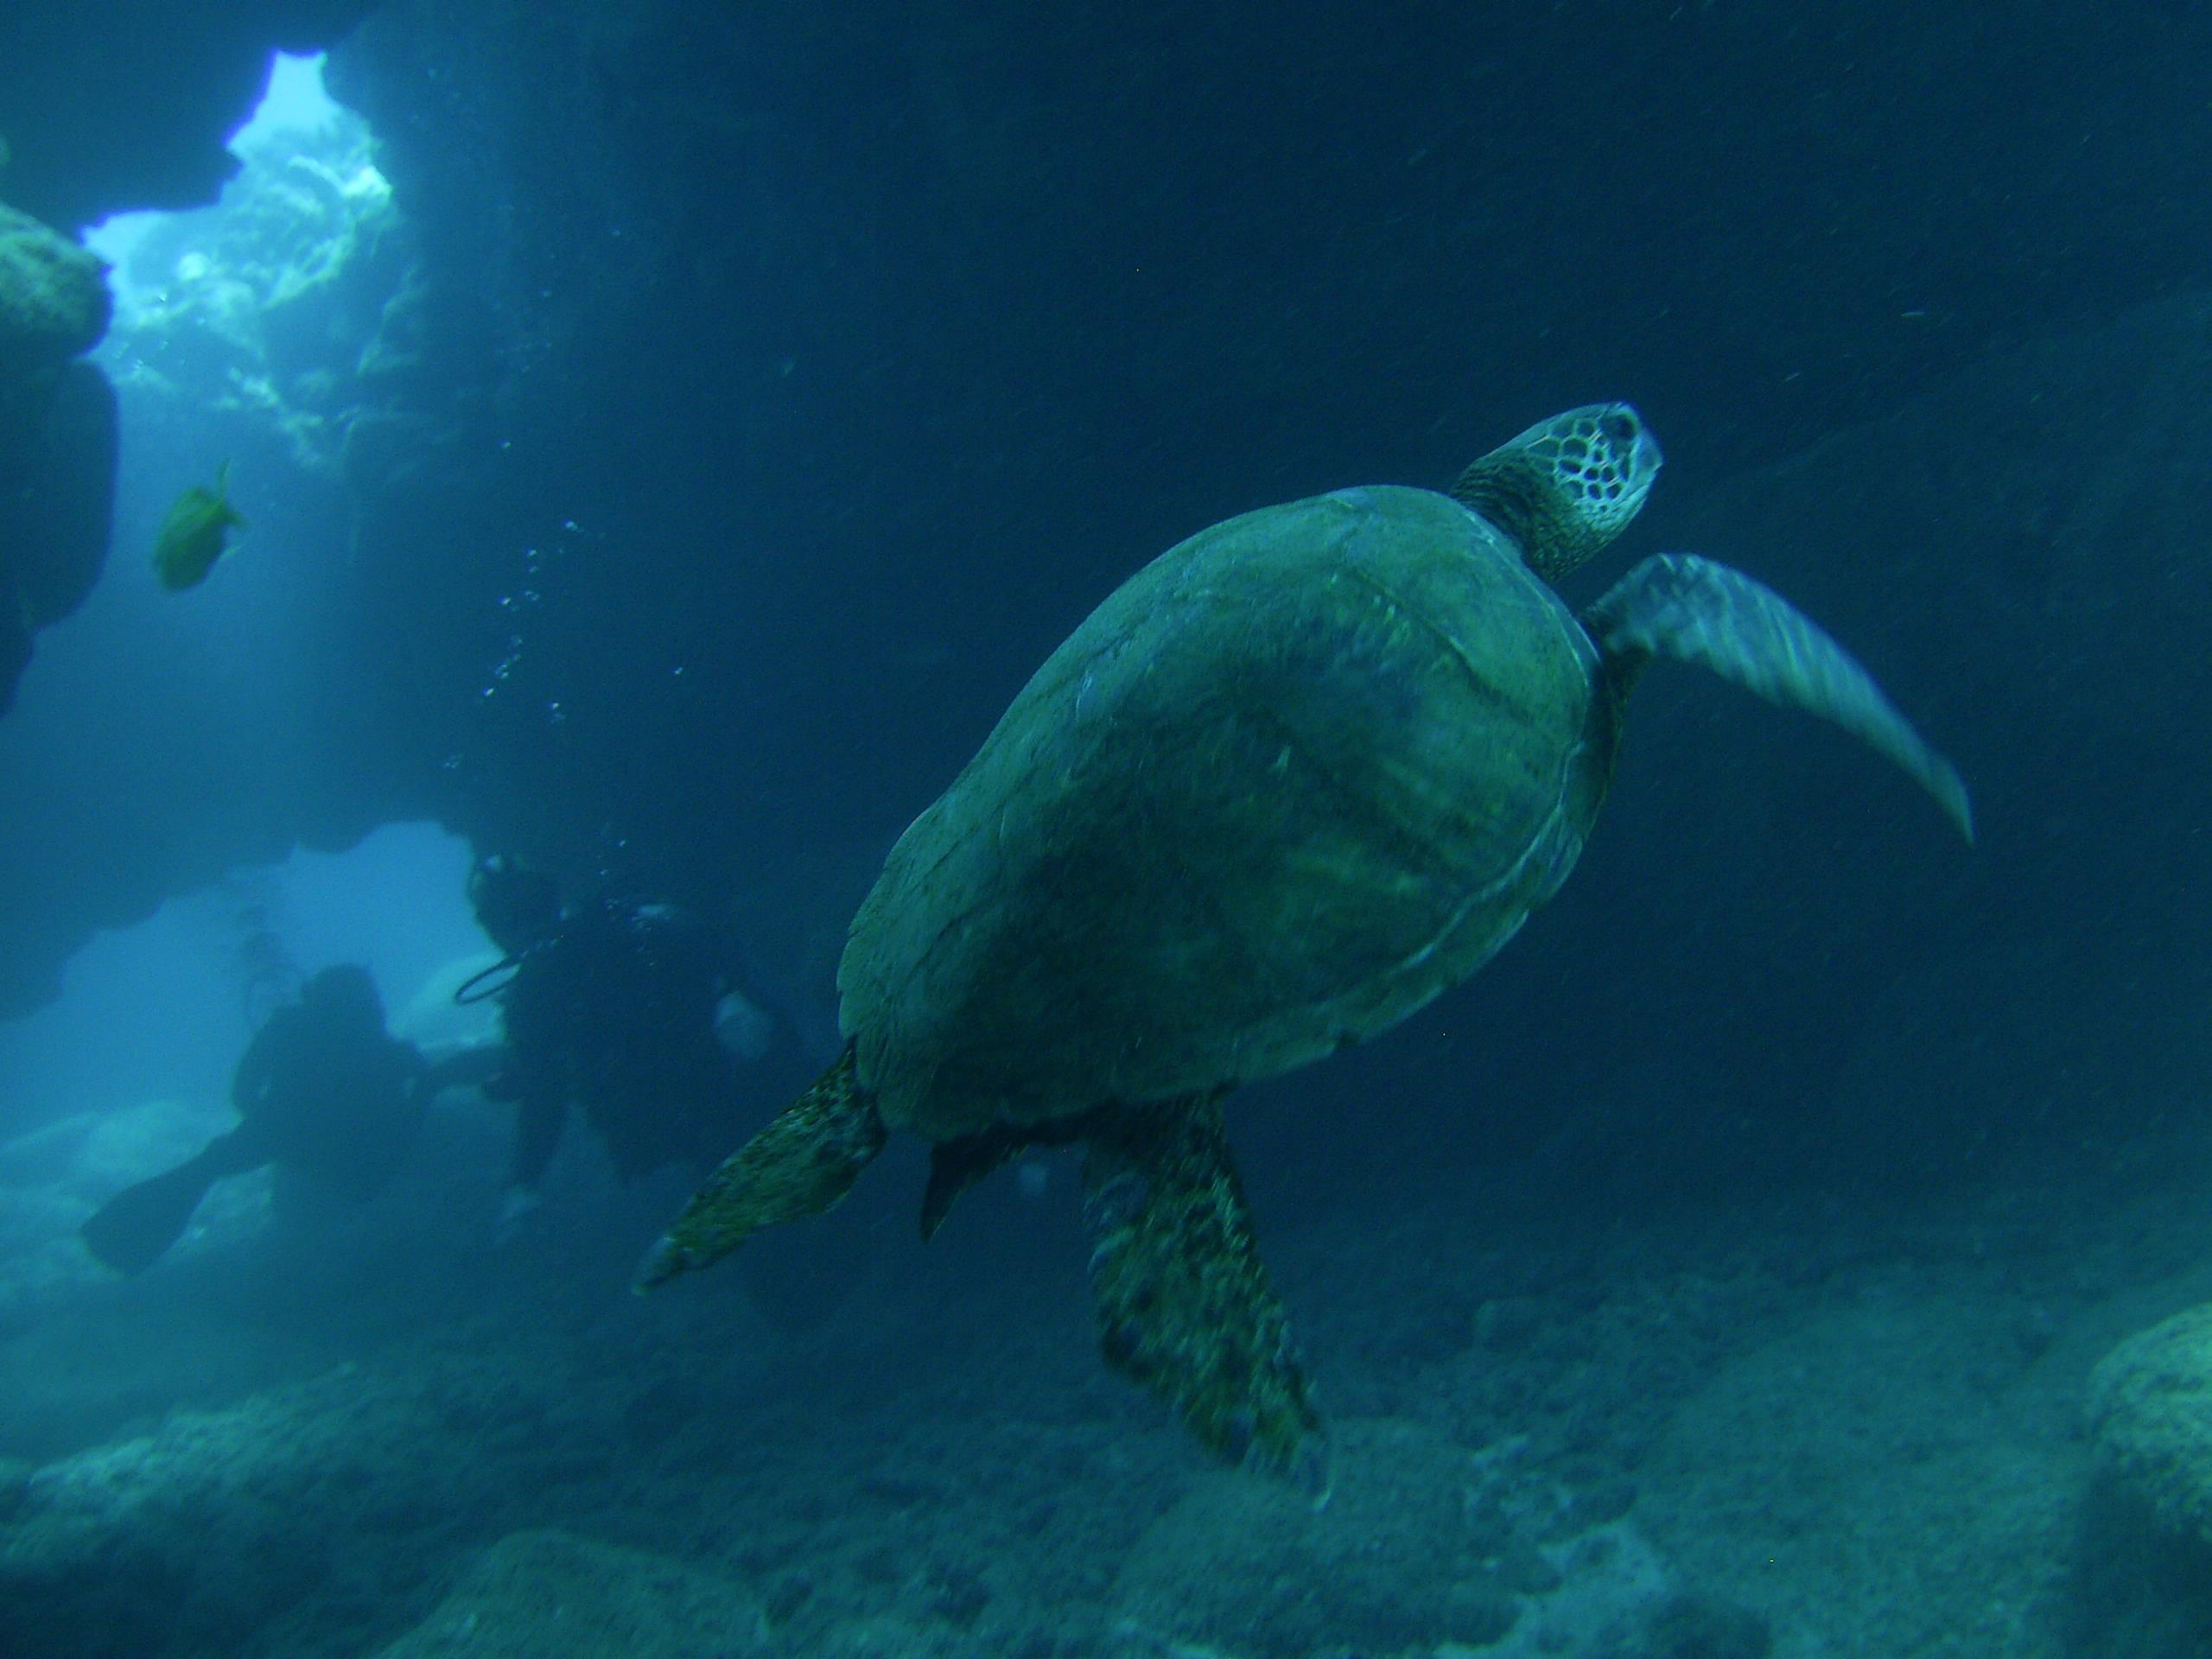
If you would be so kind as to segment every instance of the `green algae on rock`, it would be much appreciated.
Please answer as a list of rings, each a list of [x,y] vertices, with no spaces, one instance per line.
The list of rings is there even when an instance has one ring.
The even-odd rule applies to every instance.
[[[105,263],[86,249],[36,219],[0,202],[0,378],[54,368],[95,346],[106,331],[111,309]]]

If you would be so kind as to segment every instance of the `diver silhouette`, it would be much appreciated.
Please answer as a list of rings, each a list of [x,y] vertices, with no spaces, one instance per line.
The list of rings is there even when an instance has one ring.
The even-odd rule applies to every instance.
[[[667,1164],[711,1168],[733,1142],[803,1083],[812,1069],[791,1023],[750,990],[730,931],[672,906],[599,897],[565,908],[553,877],[501,855],[478,861],[467,893],[481,928],[505,955],[500,964],[460,988],[458,1001],[496,995],[501,1005],[502,1063],[484,1092],[518,1108],[505,1218],[510,1224],[532,1205],[572,1109],[579,1109],[625,1182]]]
[[[121,1273],[135,1274],[152,1265],[175,1243],[213,1183],[274,1163],[345,1198],[363,1201],[383,1189],[397,1172],[416,1137],[437,1079],[419,1050],[386,1033],[382,1001],[365,968],[345,963],[323,969],[304,983],[297,1001],[275,1010],[236,1065],[231,1095],[241,1122],[178,1167],[123,1190],[85,1222],[81,1233],[94,1256]]]

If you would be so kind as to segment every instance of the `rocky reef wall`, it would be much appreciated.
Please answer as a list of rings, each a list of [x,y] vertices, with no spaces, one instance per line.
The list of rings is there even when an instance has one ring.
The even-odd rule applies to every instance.
[[[37,631],[75,610],[96,581],[107,546],[116,464],[116,408],[112,391],[99,370],[78,359],[98,343],[108,325],[111,304],[102,264],[78,245],[29,216],[0,203],[0,714],[10,704]]]
[[[134,0],[88,15],[81,6],[26,0],[0,11],[0,715],[11,707],[39,632],[77,612],[99,580],[109,548],[115,505],[118,442],[118,397],[101,368],[85,359],[107,330],[113,308],[105,266],[75,239],[81,227],[112,213],[208,204],[239,163],[226,145],[266,86],[272,50],[312,50],[340,35],[370,8],[358,0],[263,0],[213,8]],[[113,866],[89,856],[61,871],[50,857],[24,856],[16,868],[46,877],[14,903],[0,1007],[18,1007],[49,995],[60,962],[93,925],[144,912],[186,872],[128,843]],[[55,792],[86,793],[65,778],[34,774],[10,810],[20,855],[40,853],[40,836],[19,831],[53,815]],[[192,820],[190,806],[143,811],[137,839],[162,845],[165,830]],[[234,843],[216,856],[214,870],[241,850]],[[279,846],[296,833],[289,823],[273,833]]]

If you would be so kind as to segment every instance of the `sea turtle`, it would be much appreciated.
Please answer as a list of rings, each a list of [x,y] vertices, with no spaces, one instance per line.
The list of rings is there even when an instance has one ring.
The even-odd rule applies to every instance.
[[[1206,1446],[1251,1465],[1322,1478],[1324,1432],[1281,1309],[1256,1255],[1224,1132],[1222,1099],[1239,1084],[1286,1071],[1395,1025],[1484,963],[1570,873],[1609,785],[1624,698],[1651,657],[1696,661],[1769,698],[1828,717],[1904,766],[1971,838],[1965,790],[1848,654],[1775,594],[1737,572],[1697,556],[1662,554],[1638,563],[1579,620],[1548,584],[1610,542],[1642,506],[1662,460],[1638,414],[1623,403],[1580,408],[1536,425],[1469,467],[1447,493],[1393,486],[1352,488],[1250,512],[1203,531],[1153,561],[1104,601],[1034,674],[962,773],[901,836],[852,925],[838,975],[844,1051],[812,1088],[718,1169],[645,1260],[640,1288],[714,1262],[760,1227],[834,1205],[896,1128],[933,1141],[924,1235],[968,1185],[1026,1146],[1083,1142],[1091,1280],[1105,1357],[1168,1399]]]

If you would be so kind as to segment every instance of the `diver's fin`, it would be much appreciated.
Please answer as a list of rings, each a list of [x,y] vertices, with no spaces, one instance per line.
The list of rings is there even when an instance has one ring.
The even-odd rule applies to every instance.
[[[1258,1256],[1226,1138],[1218,1095],[1096,1111],[1081,1121],[1090,1148],[1084,1173],[1084,1219],[1093,1239],[1090,1271],[1105,1358],[1170,1403],[1200,1441],[1220,1457],[1262,1471],[1287,1475],[1320,1505],[1329,1495],[1329,1454],[1325,1432],[1283,1311]]]
[[[823,1212],[842,1200],[887,1139],[886,1128],[871,1099],[856,1086],[854,1048],[849,1044],[841,1056],[795,1103],[774,1119],[711,1174],[641,1265],[632,1288],[643,1292],[689,1270],[707,1267],[763,1226]]]
[[[181,1166],[126,1188],[110,1199],[82,1224],[81,1234],[91,1252],[103,1263],[121,1273],[134,1275],[151,1266],[180,1238],[212,1184],[227,1174],[237,1173],[218,1152],[232,1140],[226,1135]]]

